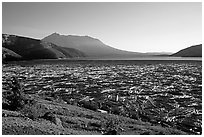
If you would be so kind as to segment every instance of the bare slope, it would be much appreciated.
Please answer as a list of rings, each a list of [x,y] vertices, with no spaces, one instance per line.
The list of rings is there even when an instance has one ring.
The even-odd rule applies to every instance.
[[[51,43],[47,42],[43,42],[43,41],[26,37],[22,37],[20,36],[3,34],[2,37],[2,46],[16,53],[21,56],[23,57],[21,58],[26,60],[33,59],[51,59],[66,58],[83,57],[86,55],[78,50],[72,48],[68,48],[60,47]]]

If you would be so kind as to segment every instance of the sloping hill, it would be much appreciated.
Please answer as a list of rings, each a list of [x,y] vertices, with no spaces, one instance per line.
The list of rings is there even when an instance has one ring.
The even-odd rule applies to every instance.
[[[72,48],[68,48],[60,47],[48,42],[44,42],[40,40],[30,38],[26,37],[17,36],[13,35],[3,34],[2,37],[2,46],[22,56],[22,59],[26,60],[33,59],[51,59],[66,58],[83,57],[86,55],[78,50]]]
[[[202,44],[198,45],[195,45],[181,50],[174,54],[172,54],[172,56],[181,57],[202,57]]]
[[[128,57],[141,56],[146,54],[135,52],[130,52],[117,49],[109,46],[105,44],[99,40],[88,36],[84,36],[68,35],[69,36],[62,35],[55,33],[54,33],[50,35],[41,40],[44,41],[46,41],[63,47],[74,48],[79,50],[85,53],[87,56],[92,57]]]
[[[6,48],[2,47],[2,60],[5,61],[9,61],[20,60],[22,57],[16,53]]]
[[[30,107],[26,107],[19,111],[15,111],[4,109],[2,109],[2,134],[5,135],[66,135],[100,135],[104,134],[115,135],[115,134],[120,135],[168,135],[172,134],[181,135],[185,135],[188,134],[175,128],[163,127],[160,125],[153,125],[148,122],[144,122],[137,120],[131,119],[126,117],[103,113],[97,112],[83,108],[77,106],[64,103],[60,103],[54,100],[50,101],[44,99],[36,95],[26,95],[35,102],[33,105],[27,105]],[[50,111],[53,118],[46,116]],[[111,132],[116,131],[113,133]]]

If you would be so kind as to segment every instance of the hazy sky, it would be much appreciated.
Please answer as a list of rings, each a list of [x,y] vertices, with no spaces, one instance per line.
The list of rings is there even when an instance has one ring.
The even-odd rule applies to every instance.
[[[171,52],[175,52],[183,48],[189,47],[189,46],[202,43],[202,4],[198,2],[196,3],[191,2],[169,3],[170,2],[161,3],[157,2],[147,3],[136,2],[132,3],[87,3],[16,3],[4,3],[2,5],[2,29],[3,33],[14,34],[41,39],[54,32],[65,35],[87,35],[99,39],[106,44],[121,49],[139,52],[157,52],[162,51]]]

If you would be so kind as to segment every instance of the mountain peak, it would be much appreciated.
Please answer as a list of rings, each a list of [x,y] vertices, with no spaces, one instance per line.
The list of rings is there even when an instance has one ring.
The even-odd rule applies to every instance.
[[[70,37],[78,39],[91,40],[100,41],[101,42],[99,39],[86,35],[85,36],[79,35],[67,35],[67,37]]]
[[[87,35],[83,36],[77,35],[59,35],[54,33],[53,35],[50,35],[41,40],[46,41],[62,47],[74,48],[84,52],[88,57],[109,57],[107,56],[114,57],[125,57],[125,56],[129,57],[140,55],[143,53],[130,52],[117,49],[107,45],[98,39]]]
[[[60,36],[60,34],[56,32],[53,33],[48,36],[56,36],[54,35],[59,36]]]
[[[79,38],[89,39],[101,41],[99,39],[92,37],[88,35],[73,35],[75,34],[71,35],[73,34],[69,35],[62,35],[56,32],[55,32],[51,34],[46,37],[50,36],[48,37],[53,36],[57,36],[66,37]]]

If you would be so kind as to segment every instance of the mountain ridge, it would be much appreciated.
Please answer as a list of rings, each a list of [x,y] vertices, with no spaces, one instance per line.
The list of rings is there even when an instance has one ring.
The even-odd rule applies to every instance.
[[[93,58],[103,58],[105,59],[110,58],[114,59],[115,58],[128,58],[143,57],[160,56],[191,57],[202,57],[202,44],[198,45],[191,46],[181,50],[175,53],[165,52],[148,52],[144,53],[128,51],[117,49],[105,44],[101,41],[99,39],[88,36],[68,35],[62,35],[55,32],[47,36],[41,40],[23,36],[14,35],[6,34],[2,34],[2,46],[6,49],[1,49],[5,52],[1,54],[3,55],[5,60],[6,57],[11,57],[11,60],[23,60],[40,59],[44,59],[77,58],[86,59]]]

